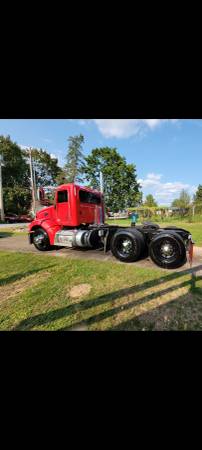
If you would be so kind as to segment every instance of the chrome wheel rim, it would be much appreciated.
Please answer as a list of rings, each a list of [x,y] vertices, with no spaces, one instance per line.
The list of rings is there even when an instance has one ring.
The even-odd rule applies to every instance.
[[[161,256],[167,259],[171,258],[174,254],[175,250],[173,245],[169,242],[165,242],[161,245],[160,250]]]
[[[134,251],[134,245],[131,239],[127,238],[128,237],[124,237],[119,240],[117,247],[119,253],[122,257],[126,257],[132,255]]]
[[[47,240],[45,235],[42,233],[38,233],[40,234],[36,234],[33,239],[35,244],[40,248],[45,248],[47,243],[46,244],[46,240]]]
[[[129,239],[125,239],[122,243],[122,250],[124,254],[130,254],[132,250],[132,243]]]

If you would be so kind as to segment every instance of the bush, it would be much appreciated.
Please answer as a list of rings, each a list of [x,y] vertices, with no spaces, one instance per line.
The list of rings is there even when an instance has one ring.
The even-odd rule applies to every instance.
[[[4,205],[5,213],[23,214],[28,212],[27,211],[29,210],[31,202],[31,193],[29,189],[19,187],[16,187],[12,188],[4,188],[3,191]]]

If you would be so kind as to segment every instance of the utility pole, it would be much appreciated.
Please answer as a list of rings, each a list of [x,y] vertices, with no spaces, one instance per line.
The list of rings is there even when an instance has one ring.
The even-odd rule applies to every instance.
[[[101,171],[100,172],[100,191],[103,195],[104,191],[103,176],[103,175]]]
[[[105,219],[105,208],[104,193],[104,187],[103,174],[100,170],[100,191],[102,195],[103,204],[102,219],[101,221],[104,225]]]
[[[37,197],[36,179],[36,174],[35,167],[34,163],[32,164],[33,170],[33,179],[34,187],[35,201]]]
[[[33,169],[32,156],[32,150],[30,146],[29,153],[30,169],[30,173],[31,185],[33,208],[32,207],[35,216],[36,213],[36,206],[35,189],[33,173]]]
[[[3,197],[2,178],[2,174],[3,158],[1,154],[0,157],[0,217],[3,222],[5,218],[4,212]]]

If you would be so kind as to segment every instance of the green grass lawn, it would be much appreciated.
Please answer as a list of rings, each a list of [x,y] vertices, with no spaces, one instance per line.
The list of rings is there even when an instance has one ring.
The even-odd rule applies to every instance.
[[[4,237],[8,237],[15,236],[20,234],[21,235],[27,235],[28,231],[26,230],[21,231],[23,230],[16,231],[18,230],[14,229],[13,229],[9,227],[10,228],[0,228],[0,238],[1,236]]]
[[[165,227],[173,225],[173,226],[177,226],[188,230],[193,236],[193,238],[197,246],[202,246],[202,222],[196,223],[190,223],[186,221],[182,220],[184,221],[172,220],[174,221],[166,222],[158,222],[158,223],[161,227]],[[124,226],[130,226],[131,222],[131,221],[127,219],[123,219],[117,220],[116,219],[110,220],[108,218],[107,222],[110,224],[116,224]]]
[[[69,259],[31,254],[24,254],[0,252],[0,330],[187,330],[191,329],[202,330],[202,276],[193,277],[186,272],[163,271],[159,269],[144,269],[132,264],[121,264],[88,260]]]

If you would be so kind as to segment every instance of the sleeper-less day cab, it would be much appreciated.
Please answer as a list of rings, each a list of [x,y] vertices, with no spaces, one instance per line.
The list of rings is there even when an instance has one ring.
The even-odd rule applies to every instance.
[[[55,196],[54,205],[44,208],[36,213],[36,217],[29,225],[29,240],[38,250],[43,251],[49,250],[54,247],[62,247],[73,248],[78,247],[95,248],[99,248],[103,247],[105,252],[110,250],[117,259],[124,262],[133,262],[148,254],[151,258],[158,266],[166,268],[176,268],[181,266],[186,262],[187,254],[187,250],[192,255],[193,246],[192,235],[186,230],[175,227],[160,228],[157,224],[147,222],[142,225],[127,227],[105,224],[104,199],[103,194],[98,191],[83,187],[70,183],[58,187],[55,192]]]

